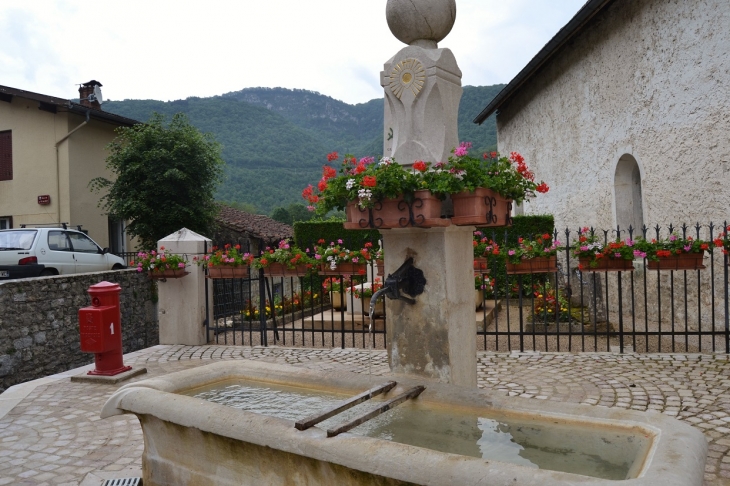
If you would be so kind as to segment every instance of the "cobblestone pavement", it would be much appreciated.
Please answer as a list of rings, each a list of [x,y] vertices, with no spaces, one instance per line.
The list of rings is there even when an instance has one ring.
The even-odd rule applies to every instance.
[[[498,353],[478,352],[478,386],[526,398],[626,408],[670,415],[701,429],[709,441],[705,485],[730,485],[730,360],[728,355],[692,354],[637,354],[587,353],[583,354],[533,353]],[[104,402],[120,385],[72,383],[66,375],[22,385],[0,396],[1,400],[22,388],[27,395],[0,420],[0,485],[51,485],[98,486],[103,479],[141,476],[142,434],[136,417],[129,415],[99,419],[99,412]],[[250,359],[299,366],[322,371],[341,370],[382,375],[388,371],[385,352],[349,349],[304,349],[300,348],[221,346],[158,346],[126,355],[124,363],[149,370],[135,381],[224,359]]]

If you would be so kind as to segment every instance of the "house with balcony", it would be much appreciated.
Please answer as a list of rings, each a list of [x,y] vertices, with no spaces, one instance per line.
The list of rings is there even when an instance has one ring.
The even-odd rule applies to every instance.
[[[0,85],[0,229],[19,227],[23,225],[60,225],[64,223],[74,227],[79,225],[100,245],[118,253],[131,248],[124,230],[124,222],[109,217],[99,206],[99,194],[91,192],[88,184],[95,177],[111,177],[106,167],[107,146],[116,136],[116,127],[136,125],[138,121],[105,112],[101,109],[100,82],[93,80],[79,86],[79,102]]]

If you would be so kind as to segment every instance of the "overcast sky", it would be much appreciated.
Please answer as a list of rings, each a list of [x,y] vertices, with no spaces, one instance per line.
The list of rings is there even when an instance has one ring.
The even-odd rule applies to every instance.
[[[0,0],[0,84],[63,98],[78,97],[78,84],[94,79],[102,82],[104,99],[145,99],[174,100],[194,96],[206,97],[250,87],[283,87],[312,90],[349,103],[360,103],[384,96],[378,79],[384,63],[404,46],[391,35],[385,17],[386,0],[208,0],[204,1],[134,0],[111,1],[65,0]],[[452,50],[463,73],[462,84],[479,86],[508,82],[580,8],[586,0],[457,0],[457,16],[453,30],[439,45]]]

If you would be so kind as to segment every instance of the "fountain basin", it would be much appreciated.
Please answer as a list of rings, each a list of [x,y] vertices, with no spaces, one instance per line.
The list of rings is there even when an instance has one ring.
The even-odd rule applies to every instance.
[[[345,485],[378,484],[387,485],[406,484],[561,485],[565,484],[690,486],[702,484],[707,447],[703,434],[690,426],[660,414],[506,397],[497,393],[391,375],[387,377],[344,373],[324,373],[267,363],[230,361],[217,363],[127,385],[119,389],[107,402],[102,411],[102,418],[123,413],[135,413],[139,419],[144,433],[143,474],[144,485],[216,484],[221,485],[262,484],[332,484]],[[245,411],[182,394],[192,389],[238,380],[312,389],[327,393],[355,395],[389,379],[397,380],[398,386],[385,397],[394,396],[415,385],[424,384],[427,388],[414,402],[413,406],[446,410],[475,411],[479,415],[501,415],[583,428],[594,427],[597,435],[634,434],[645,442],[631,462],[627,480],[604,479],[471,457],[350,433],[328,438],[324,430],[316,427],[303,431],[294,429],[294,421]]]

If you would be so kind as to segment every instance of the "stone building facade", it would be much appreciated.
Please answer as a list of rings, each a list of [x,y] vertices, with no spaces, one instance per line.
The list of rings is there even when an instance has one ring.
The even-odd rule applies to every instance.
[[[649,225],[720,222],[730,217],[730,90],[730,4],[725,0],[705,0],[691,3],[683,0],[590,0],[474,121],[480,122],[497,110],[498,145],[501,152],[520,151],[536,174],[550,185],[550,192],[523,206],[525,214],[553,213],[557,228],[588,226],[607,228]]]

